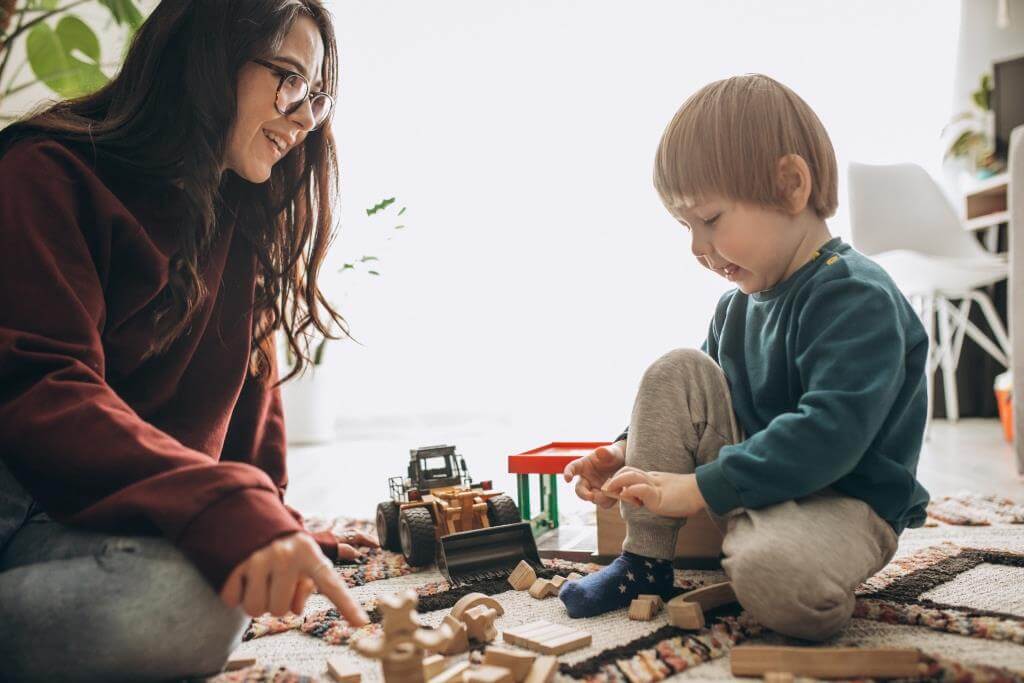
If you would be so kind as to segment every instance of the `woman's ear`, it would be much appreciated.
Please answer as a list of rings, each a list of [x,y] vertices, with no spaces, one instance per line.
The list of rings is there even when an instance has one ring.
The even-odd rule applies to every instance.
[[[807,206],[811,190],[811,179],[810,170],[805,160],[798,154],[788,154],[779,158],[776,167],[776,184],[778,195],[787,211],[794,215],[801,213]]]

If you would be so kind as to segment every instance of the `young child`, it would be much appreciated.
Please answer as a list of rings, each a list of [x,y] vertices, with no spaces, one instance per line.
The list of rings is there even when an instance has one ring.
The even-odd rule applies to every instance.
[[[837,168],[831,141],[815,113],[792,90],[772,79],[755,73],[708,84],[685,102],[663,133],[655,163],[654,183],[667,209],[691,233],[692,251],[699,263],[737,285],[720,299],[703,348],[673,350],[656,361],[642,377],[628,429],[613,443],[567,465],[564,475],[568,482],[578,475],[577,495],[605,508],[619,501],[627,530],[622,555],[602,571],[564,586],[560,595],[571,617],[585,617],[624,607],[639,593],[672,594],[672,561],[679,526],[705,508],[724,534],[722,565],[743,608],[760,623],[785,635],[821,641],[838,632],[852,616],[855,587],[888,564],[903,528],[922,526],[929,494],[914,477],[926,419],[926,332],[908,302],[880,267],[829,232],[826,222],[837,206]]]

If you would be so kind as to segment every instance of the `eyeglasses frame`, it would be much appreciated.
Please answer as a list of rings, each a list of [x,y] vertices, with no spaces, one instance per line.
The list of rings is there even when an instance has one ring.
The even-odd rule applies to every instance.
[[[284,68],[264,59],[254,58],[250,60],[277,74],[280,78],[275,94],[274,101],[275,111],[284,116],[290,116],[302,106],[304,100],[297,101],[289,111],[281,111],[277,105],[278,96],[286,79],[292,76],[297,76],[305,82],[307,91],[306,100],[311,101],[315,97],[326,97],[329,103],[327,114],[322,121],[306,132],[313,132],[319,129],[327,120],[333,110],[335,102],[333,97],[323,91],[313,91],[308,79],[302,74],[293,70]]]

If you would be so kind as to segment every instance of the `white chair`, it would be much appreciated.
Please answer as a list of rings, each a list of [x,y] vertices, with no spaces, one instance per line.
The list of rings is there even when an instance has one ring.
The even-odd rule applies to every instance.
[[[927,331],[929,344],[927,371],[928,419],[930,425],[933,406],[933,380],[935,369],[941,366],[947,419],[954,422],[959,418],[955,373],[965,333],[1002,365],[1009,367],[1011,346],[1004,327],[989,297],[978,289],[1008,278],[1008,264],[1005,256],[987,252],[963,226],[959,217],[940,187],[924,169],[914,164],[874,165],[850,163],[848,185],[853,246],[880,264],[914,305]],[[968,319],[972,303],[978,305],[994,335],[994,342]]]

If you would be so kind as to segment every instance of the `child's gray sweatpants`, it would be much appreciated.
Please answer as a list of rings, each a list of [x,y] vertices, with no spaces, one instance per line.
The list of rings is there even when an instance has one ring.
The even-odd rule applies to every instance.
[[[850,619],[854,606],[854,589],[888,563],[896,551],[898,538],[892,527],[863,502],[828,488],[809,496],[753,510],[738,507],[723,518],[707,510],[724,535],[722,565],[743,608],[758,622],[782,634],[812,640],[825,640],[839,631]],[[744,439],[733,412],[728,384],[722,369],[707,355],[696,349],[678,349],[661,356],[644,374],[635,402],[626,445],[626,465],[647,471],[692,473],[697,466],[716,459],[720,448]],[[679,528],[686,520],[656,516],[644,508],[620,503],[628,532],[622,548],[642,556],[672,558]]]

